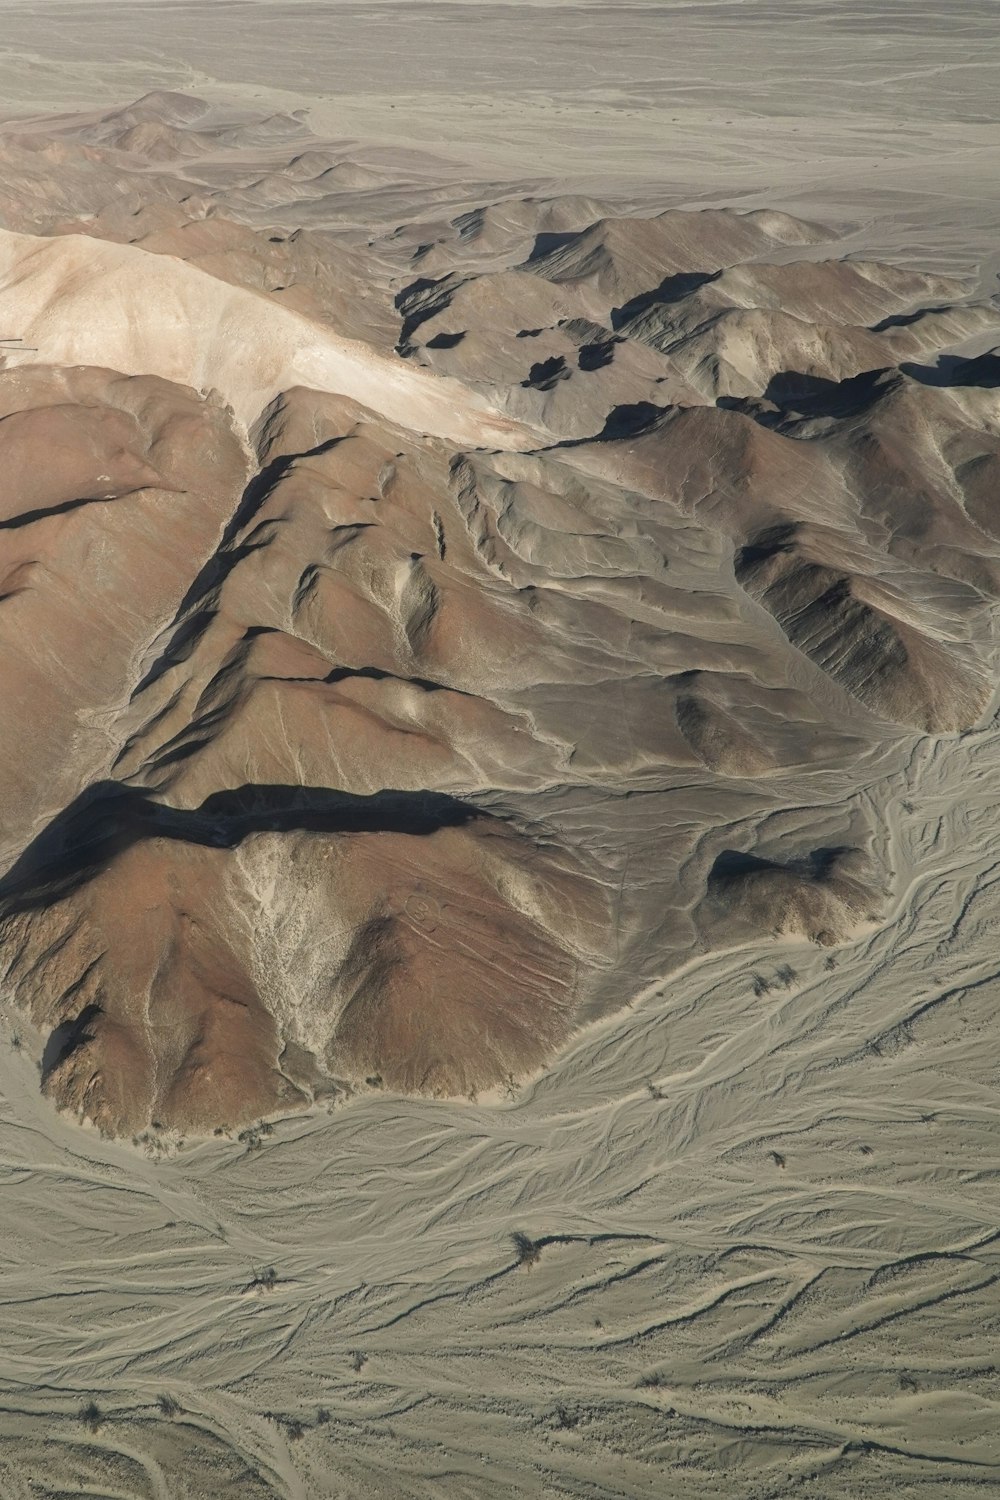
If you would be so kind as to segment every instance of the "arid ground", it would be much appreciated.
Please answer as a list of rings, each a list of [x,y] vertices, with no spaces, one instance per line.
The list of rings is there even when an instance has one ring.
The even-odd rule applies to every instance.
[[[968,1500],[1000,1489],[1000,1272],[997,809],[1000,804],[1000,197],[996,185],[1000,49],[993,4],[734,0],[691,4],[9,0],[0,42],[0,1159],[6,1193],[0,1256],[0,1495],[131,1500],[722,1496],[729,1500]]]

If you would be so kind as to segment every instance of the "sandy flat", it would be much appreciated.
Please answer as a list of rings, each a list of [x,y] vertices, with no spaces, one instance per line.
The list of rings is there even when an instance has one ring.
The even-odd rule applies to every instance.
[[[14,111],[65,109],[135,96],[153,87],[177,88],[289,110],[303,107],[320,134],[426,148],[509,178],[542,174],[617,190],[683,193],[694,201],[791,202],[800,210],[876,220],[888,246],[923,259],[940,250],[951,262],[992,252],[990,209],[998,43],[990,0],[945,6],[932,0],[890,0],[877,7],[834,3],[766,4],[759,0],[670,0],[661,4],[461,4],[460,0],[313,4],[297,0],[240,0],[224,5],[43,0],[27,6],[14,0],[4,10],[3,98]]]

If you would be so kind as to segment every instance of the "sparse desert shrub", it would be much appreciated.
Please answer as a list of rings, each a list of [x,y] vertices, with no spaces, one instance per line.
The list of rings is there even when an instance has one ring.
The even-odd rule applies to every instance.
[[[541,1247],[522,1231],[515,1231],[510,1235],[517,1259],[517,1264],[528,1269],[538,1261]]]
[[[260,1121],[240,1132],[237,1138],[238,1142],[245,1145],[247,1152],[261,1150],[263,1139],[273,1134],[273,1126],[265,1121]]]
[[[249,1286],[248,1290],[272,1291],[278,1282],[277,1270],[272,1266],[255,1272]]]
[[[662,1091],[656,1083],[651,1080],[647,1082],[647,1090],[650,1097],[655,1100],[663,1100],[663,1095]]]
[[[762,975],[758,973],[754,973],[752,977],[752,990],[755,997],[761,998],[770,992],[771,986],[768,980]]]
[[[259,1132],[254,1127],[241,1132],[238,1136],[238,1141],[245,1146],[247,1154],[248,1153],[260,1150],[262,1145],[262,1140]]]
[[[305,1435],[306,1427],[302,1420],[296,1417],[271,1411],[264,1413],[265,1417],[282,1430],[290,1441],[298,1441]]]
[[[179,1414],[181,1409],[180,1405],[173,1397],[166,1393],[161,1393],[157,1399],[157,1404],[160,1411],[165,1417],[173,1417]]]
[[[783,964],[776,970],[775,979],[782,987],[787,988],[794,982],[797,976],[796,971],[789,964]]]
[[[351,1367],[356,1374],[361,1372],[367,1362],[367,1356],[362,1352],[357,1350],[352,1352],[350,1361]]]
[[[329,1424],[331,1417],[329,1410],[325,1408],[319,1408],[316,1417],[316,1426],[323,1426]]]
[[[577,1427],[580,1419],[578,1415],[569,1411],[564,1405],[557,1405],[553,1414],[553,1424],[556,1430],[571,1430]]]
[[[96,1433],[102,1425],[103,1415],[95,1401],[90,1400],[81,1407],[79,1413],[79,1419],[91,1432]]]
[[[771,1150],[769,1154],[775,1165],[780,1169],[784,1169],[786,1165],[786,1159],[783,1154],[775,1150]]]

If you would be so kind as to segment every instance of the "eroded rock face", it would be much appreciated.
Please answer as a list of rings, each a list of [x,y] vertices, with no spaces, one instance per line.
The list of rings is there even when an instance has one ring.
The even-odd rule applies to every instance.
[[[557,856],[545,857],[499,823],[450,798],[393,794],[355,799],[319,789],[257,786],[219,795],[192,813],[179,813],[117,786],[100,787],[48,835],[48,861],[9,879],[3,934],[8,990],[50,1037],[43,1078],[52,1096],[110,1131],[140,1130],[153,1121],[188,1131],[238,1123],[345,1089],[351,1080],[379,1078],[389,1088],[466,1095],[539,1066],[573,1029],[581,955],[598,962],[608,915],[599,887]],[[70,871],[66,842],[86,860]]]
[[[0,529],[0,650],[5,707],[0,733],[0,807],[5,845],[10,855],[91,781],[109,774],[116,740],[108,727],[137,680],[152,618],[175,611],[189,587],[192,569],[208,556],[247,479],[247,456],[222,403],[152,376],[129,379],[111,370],[26,365],[0,371],[0,449],[3,477]]]
[[[882,901],[870,882],[873,873],[867,861],[851,848],[819,848],[785,864],[764,858],[727,851],[717,860],[710,875],[704,916],[711,931],[726,932],[731,939],[764,931],[774,938],[801,937],[826,947],[845,942],[875,924],[881,915]]]
[[[851,940],[885,912],[890,858],[860,789],[871,767],[903,762],[917,734],[954,734],[976,723],[995,689],[1000,540],[993,504],[1000,438],[995,356],[952,352],[1000,324],[957,280],[836,257],[829,230],[770,213],[656,211],[628,217],[583,197],[502,199],[454,181],[403,183],[378,160],[312,140],[297,119],[228,118],[185,96],[155,95],[118,112],[4,130],[0,252],[0,683],[2,687],[0,965],[7,999],[27,1017],[50,1097],[110,1133],[214,1129],[373,1087],[475,1095],[539,1069],[571,1036],[695,953],[757,937],[832,944]]]

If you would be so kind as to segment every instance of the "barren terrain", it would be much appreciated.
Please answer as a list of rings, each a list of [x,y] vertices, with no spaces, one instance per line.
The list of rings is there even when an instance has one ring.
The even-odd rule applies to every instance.
[[[0,1490],[8,1495],[325,1500],[337,1496],[974,1496],[999,1485],[995,995],[998,624],[1000,620],[1000,305],[995,295],[995,41],[988,6],[690,5],[144,3],[11,4],[0,70],[0,744],[0,1156],[8,1185],[0,1343]]]

